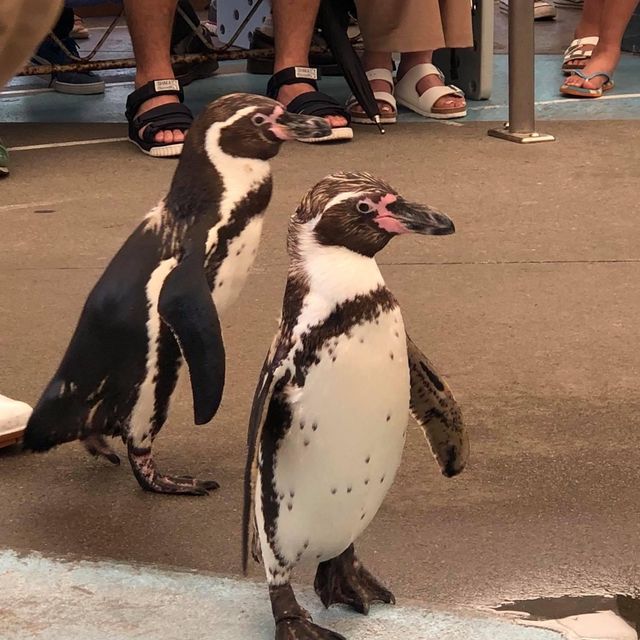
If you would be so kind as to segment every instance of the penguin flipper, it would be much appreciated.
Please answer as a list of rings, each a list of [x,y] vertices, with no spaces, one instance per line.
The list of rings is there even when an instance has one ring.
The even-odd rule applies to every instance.
[[[407,335],[407,347],[410,376],[410,409],[413,416],[423,429],[432,451],[444,475],[451,477],[456,475],[464,469],[469,455],[469,439],[465,429],[461,410],[454,397],[450,388],[443,378],[439,375],[430,361]]]
[[[253,512],[258,463],[259,448],[267,413],[265,409],[271,399],[275,386],[283,377],[284,371],[280,368],[289,351],[289,346],[283,339],[279,331],[273,342],[270,350],[263,364],[258,383],[254,396],[251,410],[247,443],[247,456],[244,481],[244,500],[242,530],[242,561],[243,573],[247,573],[249,550],[252,549],[255,559],[259,544],[257,539],[256,524]]]
[[[158,311],[162,319],[170,328],[178,343],[189,369],[194,405],[194,419],[196,424],[204,424],[210,421],[216,413],[221,402],[225,378],[225,351],[218,314],[211,295],[204,269],[204,244],[198,251],[192,243],[187,248],[181,261],[166,277],[159,295]]]

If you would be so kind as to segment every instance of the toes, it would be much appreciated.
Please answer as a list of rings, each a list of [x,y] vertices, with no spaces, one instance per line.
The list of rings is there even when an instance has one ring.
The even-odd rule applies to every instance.
[[[168,132],[161,131],[157,133],[156,134],[154,138],[155,142],[162,144],[166,142],[165,137],[165,133],[170,133]],[[142,132],[143,131],[139,132],[142,133]]]
[[[347,122],[345,118],[341,116],[327,116],[326,119],[332,127],[332,128],[336,128],[343,127],[347,126]]]
[[[173,133],[173,142],[175,143],[179,143],[184,141],[184,132],[178,129],[174,129],[172,133]]]

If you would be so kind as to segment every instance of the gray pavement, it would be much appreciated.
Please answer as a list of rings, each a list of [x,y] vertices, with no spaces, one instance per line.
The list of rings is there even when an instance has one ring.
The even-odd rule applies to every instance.
[[[617,122],[545,123],[559,142],[525,148],[486,137],[486,122],[459,126],[402,124],[383,137],[359,128],[355,142],[339,147],[287,146],[274,163],[275,190],[257,263],[241,299],[223,321],[229,359],[226,394],[219,415],[208,427],[193,427],[188,387],[182,380],[169,420],[157,442],[157,456],[162,470],[214,476],[222,489],[208,498],[166,497],[142,493],[126,465],[116,468],[89,458],[75,443],[38,457],[0,449],[0,548],[41,552],[47,556],[148,563],[238,576],[241,487],[246,423],[256,376],[276,325],[286,270],[285,237],[287,219],[306,188],[332,170],[357,169],[379,173],[409,197],[435,205],[453,217],[458,234],[445,238],[398,238],[380,257],[383,273],[401,303],[409,331],[449,379],[463,407],[471,437],[472,457],[468,470],[457,480],[442,479],[415,424],[410,430],[403,465],[387,501],[357,547],[364,561],[393,588],[399,600],[450,606],[493,604],[509,598],[632,591],[639,579],[637,425],[640,328],[638,192],[640,132],[635,124]],[[33,403],[60,360],[89,289],[130,230],[166,189],[174,162],[149,160],[124,143],[15,152],[12,177],[0,184],[0,392]],[[2,131],[10,146],[126,135],[121,125],[11,125]]]

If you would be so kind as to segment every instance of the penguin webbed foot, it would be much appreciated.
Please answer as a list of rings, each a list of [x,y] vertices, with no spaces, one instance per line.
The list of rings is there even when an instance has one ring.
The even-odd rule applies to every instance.
[[[113,464],[118,466],[120,463],[120,458],[107,443],[101,434],[93,433],[83,440],[84,445],[89,454],[95,457],[103,457]]]
[[[342,635],[314,624],[310,615],[305,609],[298,604],[290,584],[286,583],[281,585],[270,585],[269,590],[273,614],[276,624],[275,640],[347,640]]]
[[[333,631],[323,628],[304,618],[292,618],[279,621],[276,625],[275,640],[347,640],[344,636]]]
[[[320,563],[317,570],[314,585],[315,590],[326,608],[333,604],[344,604],[348,605],[361,614],[367,615],[372,602],[381,602],[389,604],[395,604],[395,598],[392,592],[385,588],[360,562],[355,554],[352,544],[342,554],[328,561]]]
[[[142,488],[146,491],[165,494],[204,496],[217,489],[221,486],[214,480],[201,480],[188,475],[178,476],[165,475],[157,472],[150,448],[138,448],[129,443],[128,448],[128,454],[134,475]]]

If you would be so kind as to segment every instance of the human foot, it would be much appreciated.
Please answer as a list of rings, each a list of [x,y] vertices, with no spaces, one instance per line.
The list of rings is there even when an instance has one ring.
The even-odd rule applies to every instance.
[[[437,99],[433,105],[433,109],[438,110],[460,110],[466,108],[466,102],[465,97],[452,92]],[[436,73],[431,73],[421,77],[415,85],[416,92],[420,97],[428,90],[434,87],[445,87],[444,80],[440,74]],[[401,64],[398,70],[397,76],[397,82],[401,81],[413,67],[409,68],[403,68]]]
[[[401,64],[398,73],[395,88],[395,98],[399,104],[425,117],[436,119],[448,119],[464,117],[467,113],[466,103],[463,91],[453,85],[444,85],[444,76],[440,70],[432,64],[421,62],[407,68]]]
[[[598,45],[595,48],[591,57],[579,74],[577,72],[567,78],[562,87],[575,87],[589,90],[602,91],[606,89],[615,70],[620,60],[620,50],[617,48],[603,48]]]
[[[193,116],[188,108],[182,104],[183,93],[178,80],[170,79],[154,80],[145,83],[137,79],[136,83],[137,89],[127,98],[126,115],[129,125],[129,137],[143,152],[156,157],[173,157],[180,155],[186,133],[192,122]]]
[[[380,115],[380,124],[394,124],[397,120],[397,107],[395,99],[393,95],[394,87],[394,83],[391,70],[383,67],[381,68],[369,67],[366,72],[367,78],[375,97]],[[347,108],[354,122],[364,124],[373,124],[374,122],[369,117],[353,95],[347,101]]]
[[[276,99],[284,105],[287,106],[296,98],[301,95],[315,91],[314,87],[306,83],[297,83],[293,84],[283,85],[278,91]],[[324,117],[333,128],[339,128],[348,126],[347,118],[337,115],[329,115]]]

